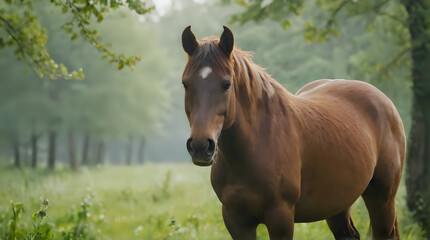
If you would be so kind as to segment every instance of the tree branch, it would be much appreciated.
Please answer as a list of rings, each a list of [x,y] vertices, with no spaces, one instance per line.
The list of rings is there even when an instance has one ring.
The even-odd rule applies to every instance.
[[[117,60],[115,61],[120,61],[115,55],[115,54],[108,50],[101,42],[97,41],[97,40],[94,36],[90,36],[90,29],[86,27],[84,23],[84,19],[80,13],[79,9],[78,8],[74,3],[70,2],[69,1],[70,6],[74,8],[77,16],[79,18],[80,24],[78,24],[78,25],[85,34],[85,36],[90,42],[92,44],[95,46],[99,46],[96,48],[100,48],[103,52],[105,54],[109,55],[111,58]]]
[[[76,22],[77,26],[81,29],[81,35],[85,38],[101,52],[105,56],[110,58],[110,62],[114,62],[118,63],[118,69],[122,69],[124,65],[126,65],[133,69],[133,65],[140,60],[140,55],[136,56],[128,57],[124,55],[118,55],[114,52],[108,49],[98,38],[98,34],[94,31],[87,27],[88,22],[82,14],[81,12],[82,10],[71,1],[69,0],[64,4],[68,7],[71,8],[74,19],[70,22]],[[97,10],[94,6],[93,9]]]
[[[379,4],[375,5],[372,9],[373,10],[378,10],[383,7],[383,6],[389,2],[389,0],[385,0],[385,1]]]
[[[347,4],[352,2],[352,0],[344,0],[332,13],[330,18],[326,25],[326,28],[329,29],[333,24],[335,20],[336,16],[340,11],[341,9],[347,5]]]
[[[379,70],[380,74],[387,72],[389,68],[393,65],[401,58],[412,49],[410,47],[406,47],[401,51],[396,54],[388,63]]]
[[[5,29],[7,32],[17,44],[19,48],[24,59],[26,58],[26,55],[23,46],[21,44],[12,32],[15,32],[15,28],[5,19],[1,16],[0,15],[0,19],[5,25]]]
[[[381,11],[378,9],[373,9],[374,13],[381,16],[385,16],[391,19],[400,23],[405,27],[408,28],[408,23],[404,21],[397,16],[390,13]]]

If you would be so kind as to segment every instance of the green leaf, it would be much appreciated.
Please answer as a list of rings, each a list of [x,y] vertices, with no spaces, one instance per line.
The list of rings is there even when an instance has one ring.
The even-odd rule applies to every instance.
[[[103,21],[104,17],[104,13],[103,12],[99,14],[97,18],[97,22],[99,22]]]
[[[66,33],[70,34],[72,31],[72,27],[64,25],[61,27]]]
[[[73,40],[77,38],[78,36],[78,34],[76,33],[74,33],[71,38],[71,40]]]
[[[333,28],[330,30],[331,34],[332,34],[337,37],[339,37],[339,31],[336,29]]]
[[[287,20],[286,19],[283,23],[282,21],[282,25],[283,29],[287,29],[291,26],[291,22]]]
[[[46,216],[47,215],[45,211],[39,211],[38,213],[38,217],[39,216],[42,218]]]
[[[19,202],[15,204],[15,206],[17,214],[19,214],[24,208],[24,204],[20,202]]]

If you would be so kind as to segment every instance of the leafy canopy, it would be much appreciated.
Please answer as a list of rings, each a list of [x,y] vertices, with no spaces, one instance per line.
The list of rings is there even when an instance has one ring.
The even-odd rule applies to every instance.
[[[0,49],[8,47],[14,47],[16,56],[31,66],[40,77],[47,76],[53,79],[59,78],[72,79],[84,79],[83,69],[69,71],[67,67],[62,63],[57,63],[51,56],[46,47],[48,37],[46,29],[42,26],[39,20],[39,13],[36,6],[42,0],[5,0],[0,3]],[[69,35],[71,40],[82,38],[89,42],[104,55],[102,58],[117,64],[117,68],[121,69],[125,66],[133,67],[137,61],[141,59],[140,55],[134,56],[127,56],[123,54],[118,54],[111,50],[108,44],[103,43],[101,38],[97,30],[91,27],[91,22],[102,22],[106,12],[120,8],[126,7],[135,13],[143,15],[155,8],[139,0],[127,0],[123,1],[109,0],[49,0],[53,5],[61,9],[64,14],[69,18],[62,24],[61,29]]]

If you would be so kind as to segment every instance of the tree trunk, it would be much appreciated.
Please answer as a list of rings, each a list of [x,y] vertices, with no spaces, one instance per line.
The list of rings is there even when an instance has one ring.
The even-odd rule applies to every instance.
[[[75,138],[73,130],[70,129],[68,133],[68,142],[69,158],[70,168],[73,170],[77,170],[76,150]]]
[[[128,143],[126,145],[126,154],[125,159],[126,157],[125,161],[126,159],[126,165],[131,165],[132,159],[132,150],[133,138],[131,137],[129,137]]]
[[[52,170],[55,168],[56,154],[56,142],[57,132],[52,130],[49,132],[48,141],[49,141],[48,146],[48,167],[51,171]]]
[[[416,218],[422,226],[426,226],[430,227],[430,194],[427,192],[430,187],[430,140],[429,136],[430,126],[423,113],[430,110],[423,109],[424,101],[420,103],[420,98],[415,97],[412,110],[412,124],[409,137],[406,173],[407,201],[408,206],[412,212],[414,212]],[[430,233],[429,227],[426,231]],[[426,102],[430,105],[430,100]]]
[[[97,164],[103,165],[104,164],[105,152],[105,145],[104,141],[100,141],[97,147]]]
[[[38,140],[38,136],[33,132],[31,136],[31,166],[32,168],[36,168],[37,166],[37,161],[38,149],[37,144]]]
[[[139,164],[143,164],[144,162],[144,153],[145,139],[143,136],[140,140],[140,142],[138,150],[138,158]]]
[[[84,137],[82,153],[82,164],[84,165],[88,165],[88,157],[90,141],[90,136],[88,132],[86,132]]]
[[[426,233],[430,235],[430,136],[430,49],[426,46],[430,40],[430,25],[426,15],[430,7],[422,0],[404,0],[404,4],[408,13],[409,27],[411,38],[412,47],[411,52],[412,62],[412,72],[413,90],[414,96],[412,112],[412,122],[411,131],[409,136],[406,169],[407,203],[415,218],[420,224]]]
[[[28,144],[24,144],[21,146],[20,155],[21,165],[28,166],[29,164],[29,157],[30,159],[29,150],[29,146]]]
[[[21,168],[20,150],[20,147],[18,141],[14,141],[13,145],[14,153],[14,166],[18,168]]]

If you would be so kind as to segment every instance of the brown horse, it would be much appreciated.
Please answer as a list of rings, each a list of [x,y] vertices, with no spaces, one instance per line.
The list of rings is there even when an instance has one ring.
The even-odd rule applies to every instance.
[[[388,97],[376,88],[366,82],[347,80],[318,80],[306,85],[295,94],[291,94],[278,83],[262,68],[252,62],[251,54],[234,47],[233,33],[225,26],[222,36],[205,38],[198,42],[188,26],[182,34],[182,43],[188,59],[182,78],[185,91],[185,109],[191,128],[191,135],[187,142],[187,148],[194,164],[201,166],[212,166],[211,179],[212,185],[222,205],[222,213],[226,227],[234,239],[256,239],[256,226],[261,223],[266,224],[271,239],[293,239],[294,222],[311,222],[325,219],[336,239],[359,239],[359,234],[351,219],[350,208],[361,194],[369,213],[373,239],[399,239],[395,205],[395,197],[400,181],[405,154],[405,136],[402,122],[396,109]]]

